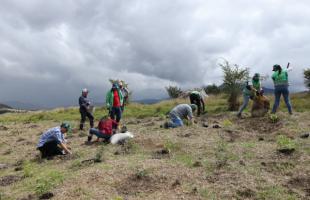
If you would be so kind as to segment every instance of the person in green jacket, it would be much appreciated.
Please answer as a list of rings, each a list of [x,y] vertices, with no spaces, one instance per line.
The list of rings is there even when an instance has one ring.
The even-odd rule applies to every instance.
[[[106,97],[106,105],[110,115],[111,119],[116,120],[117,123],[119,124],[120,121],[122,116],[122,111],[121,107],[123,104],[123,96],[121,91],[117,83],[113,83],[112,88],[107,94]],[[112,127],[116,129],[118,127]]]
[[[281,95],[283,95],[289,114],[292,114],[292,108],[289,97],[289,93],[288,86],[289,86],[288,79],[288,73],[286,69],[282,69],[282,67],[281,66],[276,64],[276,65],[273,66],[273,70],[274,72],[272,76],[272,81],[273,79],[275,89],[274,92],[275,96],[275,100],[272,111],[273,115],[275,113],[279,106]]]
[[[255,73],[252,79],[252,85],[249,85],[247,81],[246,83],[243,90],[243,103],[239,110],[237,115],[238,117],[242,117],[242,113],[245,108],[247,107],[249,100],[253,98],[257,93],[261,93],[262,89],[261,88],[260,75],[259,73]]]

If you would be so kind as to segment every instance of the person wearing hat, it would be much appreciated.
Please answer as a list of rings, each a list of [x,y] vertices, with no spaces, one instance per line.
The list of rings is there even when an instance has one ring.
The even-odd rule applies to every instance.
[[[66,123],[62,123],[60,126],[52,128],[43,133],[40,138],[38,143],[37,148],[41,153],[41,157],[43,158],[52,157],[56,155],[71,154],[71,152],[68,148],[66,144],[65,135],[70,129],[70,124]]]
[[[193,104],[179,104],[170,111],[169,116],[169,117],[171,121],[167,123],[164,124],[165,128],[175,128],[183,126],[183,120],[186,119],[192,122],[194,121],[193,112],[195,112],[197,109],[197,105]]]
[[[190,100],[191,104],[193,104],[197,105],[198,109],[197,114],[197,116],[200,116],[201,113],[205,111],[205,105],[204,100],[200,92],[198,91],[192,91],[190,94]]]
[[[286,69],[281,69],[283,68],[279,65],[277,64],[273,66],[273,70],[274,72],[272,76],[272,79],[274,83],[275,91],[274,89],[275,100],[272,111],[273,115],[277,110],[279,106],[281,95],[283,95],[284,100],[286,104],[289,114],[292,114],[292,107],[290,102],[288,86],[289,86],[288,79],[288,73]]]
[[[80,130],[83,130],[84,124],[86,120],[86,116],[89,120],[90,122],[90,127],[93,128],[94,126],[94,118],[92,114],[89,110],[90,102],[87,98],[89,92],[86,88],[82,90],[82,94],[79,98],[79,104],[80,108],[79,110],[81,115],[80,126]]]
[[[242,93],[243,93],[243,103],[240,108],[237,114],[238,117],[242,117],[242,113],[245,108],[246,108],[248,104],[250,99],[254,99],[252,98],[256,95],[262,94],[261,84],[260,79],[260,74],[256,72],[252,78],[252,85],[248,85],[250,84],[247,82],[246,83]]]
[[[112,120],[116,120],[116,121],[119,125],[122,115],[122,111],[121,107],[123,104],[123,95],[117,83],[113,83],[111,90],[107,92],[106,99],[106,104],[107,108],[109,111],[110,116]],[[119,127],[117,126],[118,127],[113,127],[116,129]]]
[[[125,106],[126,103],[127,105],[129,97],[129,92],[128,88],[124,86],[123,81],[119,81],[118,85],[119,84],[120,91],[122,92],[123,98],[123,103],[121,107],[122,112],[124,112]]]

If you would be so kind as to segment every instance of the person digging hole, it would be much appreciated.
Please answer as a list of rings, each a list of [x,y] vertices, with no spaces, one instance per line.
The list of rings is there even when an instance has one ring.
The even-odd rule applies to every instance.
[[[65,139],[65,135],[69,130],[70,132],[71,128],[69,123],[62,123],[59,127],[55,127],[48,130],[40,136],[39,142],[37,146],[37,150],[39,150],[42,158],[47,158],[52,157],[57,155],[72,154],[66,144],[67,142]]]

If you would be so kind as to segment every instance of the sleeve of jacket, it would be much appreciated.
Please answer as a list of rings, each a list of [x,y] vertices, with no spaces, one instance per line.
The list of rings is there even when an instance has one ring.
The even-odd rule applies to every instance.
[[[111,96],[111,92],[109,92],[111,91],[107,92],[106,99],[106,104],[107,108],[110,108],[111,106],[111,101],[110,103]]]

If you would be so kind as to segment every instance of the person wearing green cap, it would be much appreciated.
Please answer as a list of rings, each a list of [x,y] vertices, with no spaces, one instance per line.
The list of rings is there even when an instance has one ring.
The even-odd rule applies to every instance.
[[[273,66],[273,70],[274,72],[272,76],[272,79],[274,83],[275,91],[274,89],[275,100],[272,111],[273,115],[277,110],[279,106],[280,102],[281,95],[283,95],[284,100],[286,104],[289,114],[292,114],[292,108],[289,97],[289,93],[288,86],[289,86],[288,79],[288,73],[286,69],[282,69],[282,67],[281,66],[276,64],[276,65]]]
[[[246,83],[243,90],[243,103],[240,108],[237,114],[238,117],[242,117],[242,113],[245,108],[246,108],[248,104],[250,99],[253,99],[254,96],[260,94],[262,94],[262,92],[260,80],[260,74],[256,72],[252,78],[252,85],[248,85],[250,84],[247,82]]]
[[[193,112],[195,112],[197,109],[197,105],[193,104],[179,104],[170,111],[169,116],[169,117],[171,121],[167,123],[164,124],[165,128],[174,128],[183,126],[183,120],[186,119],[192,122],[194,121]]]
[[[198,108],[197,115],[198,116],[205,111],[205,104],[202,96],[200,92],[198,91],[192,91],[190,94],[190,100],[191,104],[193,104],[197,105]]]
[[[48,130],[40,136],[39,143],[38,142],[37,148],[41,153],[41,157],[43,158],[47,158],[52,157],[56,155],[71,154],[71,152],[68,148],[66,144],[65,135],[70,129],[70,124],[66,123],[62,123],[60,126],[52,128]]]

